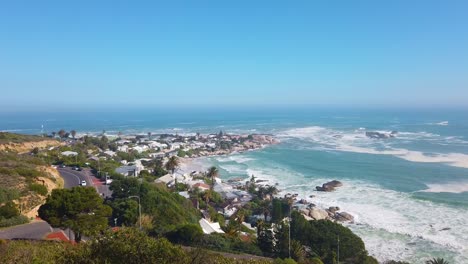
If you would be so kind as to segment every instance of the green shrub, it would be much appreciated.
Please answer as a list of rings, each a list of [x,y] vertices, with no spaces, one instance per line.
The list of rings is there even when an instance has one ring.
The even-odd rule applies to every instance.
[[[21,216],[16,216],[11,218],[5,219],[0,219],[0,228],[4,227],[8,227],[17,225],[24,224],[29,222],[29,220],[26,216],[20,215]]]
[[[200,240],[203,235],[203,232],[201,228],[198,224],[188,224],[178,228],[177,230],[170,232],[166,235],[171,242],[184,244],[189,245],[195,243],[196,243]]]
[[[48,194],[48,190],[47,190],[46,186],[39,184],[33,183],[29,185],[30,192],[31,191],[33,191],[43,196],[46,196]]]
[[[17,189],[13,189],[1,188],[0,186],[0,204],[6,203],[6,202],[14,200],[19,198],[20,196],[20,194],[18,190]]]
[[[0,219],[2,218],[6,219],[21,215],[17,208],[15,204],[13,202],[9,201],[4,205],[0,207]]]
[[[208,235],[204,235],[197,244],[198,247],[200,247],[217,251],[226,252],[240,253],[244,253],[262,256],[263,254],[259,247],[256,244],[242,241],[239,238],[229,237],[223,234],[212,234]]]

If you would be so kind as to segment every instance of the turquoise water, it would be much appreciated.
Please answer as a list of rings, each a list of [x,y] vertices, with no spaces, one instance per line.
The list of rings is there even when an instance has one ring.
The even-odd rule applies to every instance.
[[[424,259],[433,256],[444,257],[452,263],[468,263],[468,186],[468,111],[395,111],[300,109],[277,110],[273,109],[212,110],[206,109],[178,111],[154,110],[122,112],[46,113],[0,114],[0,130],[24,133],[39,133],[43,124],[45,131],[64,129],[74,129],[81,133],[94,133],[106,130],[108,134],[120,132],[134,133],[161,132],[184,133],[225,131],[231,133],[267,133],[275,135],[282,143],[260,150],[223,157],[213,157],[198,161],[204,165],[215,164],[221,168],[223,178],[255,176],[278,184],[283,191],[296,193],[305,198],[312,194],[316,195],[313,202],[324,207],[338,206],[356,217],[356,222],[348,226],[363,238],[370,253],[381,260],[390,259],[405,260],[415,263],[423,263]],[[332,179],[341,180],[345,186],[332,193],[316,193],[314,187]],[[365,138],[365,131],[399,131],[397,138],[378,140]]]

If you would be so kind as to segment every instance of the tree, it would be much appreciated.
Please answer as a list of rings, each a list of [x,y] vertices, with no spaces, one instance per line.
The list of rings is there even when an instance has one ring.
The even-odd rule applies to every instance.
[[[140,185],[137,178],[131,177],[124,177],[120,179],[114,179],[110,186],[110,190],[112,191],[112,197],[116,199],[123,198],[128,198],[129,196],[133,196],[140,195]]]
[[[47,198],[46,203],[39,208],[39,216],[53,227],[62,228],[62,229],[69,228],[75,233],[75,241],[80,243],[82,235],[91,236],[103,231],[107,228],[108,217],[112,214],[112,209],[108,206],[103,204],[103,200],[93,187],[75,187],[71,189],[57,189],[53,190],[51,195]]]
[[[210,167],[207,173],[207,175],[211,180],[212,181],[211,184],[211,189],[215,188],[214,187],[215,179],[216,178],[219,176],[219,171],[217,167],[213,166],[211,167]]]
[[[109,204],[112,208],[112,216],[114,224],[120,225],[131,226],[137,222],[138,218],[138,202],[133,199],[117,199]]]
[[[204,192],[203,195],[203,196],[204,197],[207,207],[212,196],[212,191],[210,190],[208,190]]]
[[[170,263],[190,263],[186,253],[180,247],[172,245],[167,239],[163,238],[155,239],[148,236],[145,233],[133,228],[123,228],[117,232],[108,231],[102,236],[78,247],[79,252],[68,251],[60,263],[124,263],[128,264],[151,263],[169,264]]]
[[[449,264],[449,262],[444,260],[443,258],[434,258],[425,262],[427,263],[425,264]]]
[[[271,225],[267,223],[262,220],[258,220],[257,223],[257,243],[259,247],[265,255],[270,256],[274,255],[274,236]]]
[[[171,156],[165,166],[167,170],[172,172],[173,175],[175,171],[178,168],[179,164],[179,160],[176,156]]]
[[[64,137],[66,133],[66,131],[62,129],[58,132],[58,134],[60,138],[64,138]]]
[[[75,130],[71,130],[70,132],[73,138],[74,139],[75,139],[76,133],[76,131]]]

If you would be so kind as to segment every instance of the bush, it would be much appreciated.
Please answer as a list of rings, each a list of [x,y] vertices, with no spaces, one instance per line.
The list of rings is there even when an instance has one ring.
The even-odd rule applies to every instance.
[[[282,259],[277,258],[277,259],[274,260],[273,264],[296,264],[298,263],[294,260],[290,258]]]
[[[170,241],[175,243],[179,243],[183,244],[188,245],[196,243],[200,240],[203,235],[203,232],[201,228],[198,224],[188,224],[181,227],[174,231],[168,233],[167,236]]]
[[[33,191],[43,196],[46,196],[48,194],[48,190],[47,190],[46,186],[39,184],[33,183],[29,185],[30,192],[31,191]]]
[[[0,219],[4,218],[5,219],[6,219],[21,215],[14,203],[10,201],[11,202],[8,202],[4,205],[0,207]]]
[[[6,202],[14,200],[19,198],[20,196],[19,192],[17,189],[13,189],[1,188],[0,186],[0,204],[6,203]]]
[[[16,216],[11,218],[0,220],[0,228],[4,227],[8,227],[17,225],[24,224],[29,222],[29,220],[26,216],[20,215],[21,216]]]
[[[356,235],[348,228],[340,224],[326,220],[310,221],[306,221],[303,216],[296,212],[292,212],[291,239],[298,240],[303,245],[308,246],[326,263],[331,263],[336,260],[336,250],[338,246],[337,238],[339,237],[340,241],[340,259],[346,260],[346,263],[376,263],[373,258],[368,256],[364,243],[361,238]]]
[[[209,235],[203,235],[199,242],[197,246],[208,249],[224,252],[240,253],[244,253],[262,256],[263,254],[259,247],[255,244],[242,241],[238,238],[229,237],[225,235],[221,234],[211,234]]]

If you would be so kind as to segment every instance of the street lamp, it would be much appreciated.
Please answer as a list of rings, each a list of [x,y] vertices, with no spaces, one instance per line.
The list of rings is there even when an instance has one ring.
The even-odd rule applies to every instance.
[[[140,230],[142,229],[141,222],[142,218],[141,220],[141,209],[140,196],[130,196],[127,198],[138,198],[139,214],[139,226]]]

